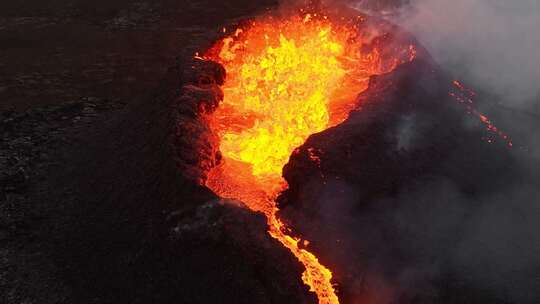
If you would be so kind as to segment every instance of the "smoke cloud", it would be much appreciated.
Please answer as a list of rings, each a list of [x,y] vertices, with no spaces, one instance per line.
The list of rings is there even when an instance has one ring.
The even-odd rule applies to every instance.
[[[514,1],[498,0],[457,0],[453,1],[421,0],[365,1],[349,1],[350,6],[384,15],[412,32],[442,66],[448,70],[456,77],[466,81],[477,89],[488,92],[496,97],[498,103],[516,109],[540,113],[540,30],[540,2],[536,0],[518,0]]]
[[[416,270],[415,281],[426,282],[432,280],[433,269],[457,274],[457,280],[469,285],[480,294],[491,294],[494,302],[517,303],[535,303],[539,300],[540,276],[540,209],[539,163],[540,147],[540,65],[540,2],[536,0],[459,0],[451,1],[429,0],[405,1],[355,1],[349,5],[365,9],[389,19],[410,31],[424,45],[439,64],[456,79],[460,79],[480,93],[478,103],[482,110],[494,113],[500,126],[507,128],[520,145],[511,152],[519,169],[512,173],[499,172],[509,180],[520,181],[511,186],[492,190],[490,194],[473,198],[465,197],[450,183],[442,179],[414,193],[401,193],[398,199],[400,207],[385,215],[385,229],[395,228],[398,238],[406,241],[392,244],[401,250],[421,253],[417,261],[410,268]],[[452,242],[453,250],[439,251],[440,244]]]

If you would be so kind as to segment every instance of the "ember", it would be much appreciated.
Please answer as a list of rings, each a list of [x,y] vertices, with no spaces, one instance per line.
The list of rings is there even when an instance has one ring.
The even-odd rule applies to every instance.
[[[415,59],[416,49],[407,44],[394,59],[382,58],[380,45],[362,36],[362,29],[353,22],[333,22],[328,17],[315,14],[303,14],[282,19],[268,18],[252,22],[248,27],[240,29],[216,44],[203,58],[221,63],[227,71],[227,78],[223,86],[224,100],[214,114],[210,123],[212,129],[220,139],[220,149],[223,156],[223,162],[209,173],[207,186],[221,196],[241,200],[252,210],[262,212],[267,216],[270,235],[287,247],[307,269],[301,278],[318,297],[320,303],[339,303],[332,281],[332,272],[320,263],[315,255],[299,246],[300,239],[289,235],[288,230],[276,215],[277,211],[275,197],[288,186],[281,175],[282,168],[288,161],[290,154],[311,135],[343,122],[351,110],[358,106],[355,101],[356,95],[366,89],[370,76],[392,71],[398,64]]]
[[[465,104],[467,109],[468,113],[477,117],[486,127],[487,131],[494,133],[500,137],[501,139],[505,141],[508,147],[512,147],[513,145],[512,139],[505,133],[497,128],[489,119],[488,117],[478,111],[474,106],[473,98],[476,96],[476,93],[472,90],[464,86],[460,81],[454,80],[452,83],[457,90],[458,91],[452,90],[454,91],[449,92],[449,95],[456,99],[460,103]],[[485,139],[487,143],[492,143],[494,140],[491,136]]]

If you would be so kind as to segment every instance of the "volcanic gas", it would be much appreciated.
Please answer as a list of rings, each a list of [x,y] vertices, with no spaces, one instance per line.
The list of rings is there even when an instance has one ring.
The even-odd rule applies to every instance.
[[[267,218],[269,234],[283,244],[307,268],[301,278],[318,297],[320,303],[339,303],[332,279],[332,272],[319,262],[318,258],[306,248],[308,241],[295,237],[277,216],[276,196],[288,186],[281,175],[282,169],[295,149],[304,143],[309,136],[341,123],[347,118],[349,111],[358,107],[355,96],[367,88],[370,76],[390,72],[398,65],[414,59],[416,53],[414,45],[405,45],[393,50],[393,56],[382,56],[384,44],[372,36],[362,25],[362,16],[351,19],[333,18],[319,14],[304,13],[283,17],[263,17],[233,30],[202,56],[206,60],[216,61],[226,69],[227,77],[223,86],[224,99],[211,117],[210,128],[218,136],[222,158],[220,164],[210,171],[205,185],[222,197],[243,201],[251,210],[264,213]]]

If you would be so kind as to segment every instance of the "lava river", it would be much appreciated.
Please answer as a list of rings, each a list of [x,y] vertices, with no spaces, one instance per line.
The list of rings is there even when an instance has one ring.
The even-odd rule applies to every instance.
[[[277,215],[276,197],[288,186],[281,174],[283,167],[297,147],[303,144],[310,135],[344,122],[350,110],[356,107],[355,96],[367,88],[369,76],[389,72],[401,63],[414,59],[414,47],[406,46],[396,52],[395,58],[391,60],[381,58],[381,45],[372,42],[363,30],[360,19],[332,21],[327,15],[303,14],[279,18],[265,17],[233,30],[201,57],[220,63],[226,69],[227,77],[223,86],[224,100],[212,116],[210,124],[212,130],[219,138],[222,158],[219,166],[211,169],[206,185],[220,196],[244,202],[251,210],[264,213],[267,218],[269,234],[287,248],[306,267],[302,279],[318,297],[320,303],[340,303],[332,281],[332,271],[319,262],[315,254],[308,250],[309,241],[293,236],[292,230],[284,225]]]

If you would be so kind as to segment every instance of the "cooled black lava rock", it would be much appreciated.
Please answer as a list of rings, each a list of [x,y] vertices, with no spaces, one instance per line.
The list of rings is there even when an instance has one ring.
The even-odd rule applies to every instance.
[[[160,252],[160,276],[165,275],[168,279],[162,281],[160,290],[172,290],[163,299],[181,298],[188,303],[316,303],[316,297],[300,279],[304,268],[287,249],[269,235],[264,215],[252,212],[240,202],[220,200],[202,186],[209,170],[221,161],[218,149],[219,140],[209,127],[209,117],[223,99],[223,93],[218,85],[223,84],[225,73],[223,67],[213,62],[196,59],[182,66],[181,88],[178,96],[173,99],[173,109],[172,116],[174,127],[172,150],[177,169],[184,183],[188,183],[193,190],[191,194],[179,196],[178,199],[191,202],[169,213],[166,226],[169,232],[169,241],[165,245],[165,253]],[[149,257],[150,262],[156,257]]]
[[[420,181],[424,182],[444,176],[456,182],[462,190],[470,192],[489,191],[493,187],[503,186],[508,181],[497,178],[499,170],[512,170],[505,143],[502,139],[492,144],[483,139],[491,135],[477,117],[468,113],[466,107],[461,105],[448,94],[452,89],[451,80],[443,77],[439,71],[428,62],[418,60],[398,67],[393,73],[371,77],[369,88],[358,97],[358,107],[343,124],[311,136],[292,156],[284,169],[284,176],[291,187],[282,201],[286,198],[298,205],[297,190],[305,185],[308,180],[316,180],[320,183],[334,179],[342,180],[362,186],[361,201],[368,201],[379,196],[395,195],[406,184]],[[320,163],[312,160],[311,154],[320,159]],[[480,178],[489,175],[490,179]]]
[[[343,124],[313,135],[293,154],[282,172],[290,187],[280,196],[281,215],[298,234],[311,241],[312,250],[319,255],[323,263],[332,269],[340,286],[342,300],[347,303],[360,303],[364,301],[375,301],[379,303],[452,303],[467,298],[482,303],[491,301],[498,291],[462,282],[468,275],[466,271],[456,266],[454,258],[459,253],[450,253],[461,243],[468,215],[489,204],[489,198],[496,191],[503,191],[519,184],[521,180],[514,178],[523,170],[510,153],[506,142],[487,130],[485,125],[463,105],[450,96],[452,81],[429,60],[419,58],[411,62],[400,66],[392,73],[371,78],[369,88],[358,97],[358,107]]]
[[[46,226],[43,233],[50,235],[50,254],[58,268],[54,275],[60,277],[69,291],[71,302],[86,303],[316,303],[316,298],[301,281],[302,266],[282,245],[268,234],[264,216],[251,212],[237,203],[223,202],[200,184],[206,168],[217,161],[215,136],[209,131],[206,118],[222,97],[221,91],[215,83],[189,83],[185,77],[185,65],[170,69],[152,98],[125,108],[115,119],[96,117],[95,128],[77,129],[77,142],[63,155],[61,164],[69,164],[68,168],[58,169],[59,164],[48,175],[48,187],[54,189],[43,200],[60,204],[46,216],[58,218],[58,224]],[[216,65],[208,62],[211,72]],[[218,73],[211,77],[223,77]]]
[[[299,303],[316,303],[317,299],[299,279],[304,268],[296,261],[293,255],[267,233],[266,217],[261,214],[255,214],[240,202],[223,200],[215,200],[203,204],[192,212],[171,214],[175,223],[171,236],[174,241],[168,259],[173,268],[164,267],[163,271],[170,274],[171,280],[167,282],[171,290],[187,284],[196,287],[182,290],[184,299],[190,299],[189,303]]]
[[[201,59],[195,58],[188,64],[184,65],[184,69],[182,72],[182,81],[185,83],[190,83],[198,85],[207,85],[212,84],[223,85],[226,77],[226,72],[223,66],[218,63]]]

